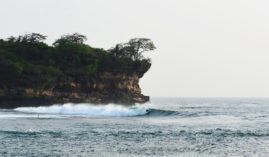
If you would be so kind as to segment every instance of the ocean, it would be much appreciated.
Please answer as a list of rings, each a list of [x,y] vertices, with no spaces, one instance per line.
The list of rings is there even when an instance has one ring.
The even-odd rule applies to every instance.
[[[248,157],[264,157],[269,156],[269,99],[261,98],[152,98],[151,102],[143,105],[138,105],[130,107],[125,107],[113,104],[102,106],[95,106],[88,104],[73,104],[55,105],[48,107],[24,107],[13,109],[0,109],[0,157],[16,156],[23,157],[43,157],[58,156],[73,157],[77,156],[86,157],[133,157],[137,156],[176,157],[211,157],[209,156],[218,157],[237,156]]]

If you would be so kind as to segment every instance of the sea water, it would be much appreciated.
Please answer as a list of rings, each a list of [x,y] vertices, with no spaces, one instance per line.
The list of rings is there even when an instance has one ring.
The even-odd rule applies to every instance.
[[[111,104],[104,106],[96,106],[89,104],[75,104],[53,105],[49,107],[24,107],[13,109],[0,109],[0,157],[17,156],[27,157],[34,156],[42,157],[45,156],[92,156],[100,157],[104,156],[109,157],[117,156],[121,157],[136,156],[160,156],[164,157],[175,156],[189,156],[194,157],[199,156],[218,156],[222,157],[231,156],[256,156],[264,157],[269,156],[269,99],[252,98],[153,98],[150,103],[128,107]]]

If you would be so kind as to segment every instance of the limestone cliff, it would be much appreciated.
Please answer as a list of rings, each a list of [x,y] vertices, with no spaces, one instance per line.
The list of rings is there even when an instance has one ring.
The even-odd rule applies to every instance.
[[[105,72],[98,75],[93,79],[82,82],[70,82],[68,88],[59,82],[52,89],[38,90],[31,88],[2,89],[0,89],[0,106],[8,106],[12,108],[14,107],[23,106],[48,105],[60,103],[67,103],[69,102],[80,103],[84,102],[98,104],[115,103],[128,105],[136,103],[143,103],[149,101],[149,97],[141,94],[141,90],[139,86],[139,80],[142,74],[132,73],[131,74],[125,73],[119,73]]]

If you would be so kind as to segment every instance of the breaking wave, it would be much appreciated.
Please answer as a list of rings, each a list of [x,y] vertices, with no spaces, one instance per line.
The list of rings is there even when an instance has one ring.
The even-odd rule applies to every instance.
[[[118,105],[111,104],[107,105],[101,105],[81,104],[77,104],[67,103],[69,104],[59,105],[55,105],[46,107],[42,106],[38,107],[20,107],[13,110],[26,113],[52,114],[73,115],[78,115],[99,116],[120,116],[118,117],[125,116],[136,116],[145,115],[147,112],[147,108],[139,105],[127,107]]]
[[[70,115],[101,116],[123,117],[134,116],[166,116],[175,115],[178,113],[175,111],[170,111],[155,109],[147,108],[147,105],[146,105],[124,106],[112,104],[106,105],[99,105],[85,104],[87,103],[82,104],[78,104],[66,103],[68,104],[58,105],[47,106],[33,107],[21,107],[14,109],[14,110],[18,112],[28,113],[49,114],[66,115]]]

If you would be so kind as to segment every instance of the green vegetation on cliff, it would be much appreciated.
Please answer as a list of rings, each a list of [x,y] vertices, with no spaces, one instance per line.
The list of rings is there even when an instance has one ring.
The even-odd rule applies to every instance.
[[[51,47],[44,42],[46,40],[46,36],[36,33],[32,33],[17,37],[11,37],[4,40],[0,38],[0,88],[5,89],[20,87],[23,88],[46,89],[54,88],[59,85],[63,88],[69,89],[68,88],[72,82],[81,82],[96,79],[99,73],[107,72],[118,73],[135,73],[142,77],[145,72],[151,67],[151,60],[142,56],[143,52],[154,50],[155,46],[150,39],[140,38],[131,39],[130,41],[126,43],[118,44],[113,48],[106,50],[98,48],[94,48],[84,43],[86,41],[86,37],[77,33],[70,35],[65,35],[55,41]]]

